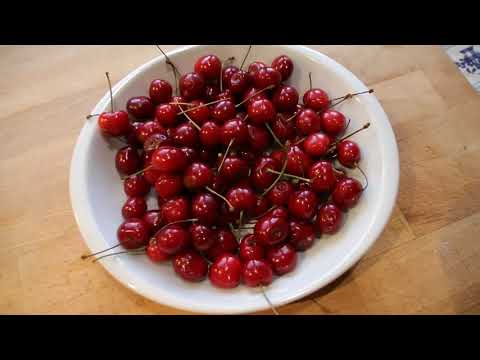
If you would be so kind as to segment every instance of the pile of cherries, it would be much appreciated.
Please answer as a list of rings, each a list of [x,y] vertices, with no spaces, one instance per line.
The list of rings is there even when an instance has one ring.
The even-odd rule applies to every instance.
[[[291,272],[297,265],[297,252],[309,249],[319,235],[336,233],[342,224],[343,213],[356,205],[364,189],[359,181],[348,176],[345,168],[356,168],[361,156],[359,146],[348,138],[366,126],[345,137],[346,117],[331,107],[350,98],[350,94],[332,100],[322,88],[311,88],[303,94],[303,104],[299,104],[299,94],[296,88],[286,83],[295,68],[292,60],[284,55],[275,58],[270,66],[258,60],[250,64],[247,70],[232,65],[233,58],[223,61],[215,55],[204,55],[195,62],[194,71],[182,75],[167,56],[167,62],[179,78],[177,95],[169,81],[156,79],[151,82],[148,96],[137,96],[128,100],[125,111],[112,111],[99,114],[98,125],[104,135],[117,138],[126,144],[116,153],[115,164],[122,177],[126,201],[121,210],[124,220],[117,232],[119,243],[126,250],[120,253],[145,254],[155,263],[171,261],[175,272],[186,281],[197,282],[208,277],[213,285],[222,288],[234,288],[242,282],[251,287],[268,285],[276,277]],[[158,209],[147,209],[146,198],[153,188],[158,201]]]

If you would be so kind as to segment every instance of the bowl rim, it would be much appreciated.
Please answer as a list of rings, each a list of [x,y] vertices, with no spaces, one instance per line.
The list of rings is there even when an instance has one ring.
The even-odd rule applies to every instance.
[[[380,213],[369,229],[370,236],[366,237],[340,262],[326,274],[317,281],[313,281],[301,291],[284,297],[279,301],[272,300],[273,306],[281,306],[300,299],[316,291],[330,283],[343,274],[361,259],[379,237],[390,219],[394,209],[399,189],[399,159],[397,143],[393,130],[387,115],[376,97],[371,93],[361,99],[380,121],[375,124],[382,135],[379,144],[385,157],[382,166],[382,175],[384,192],[378,208]],[[85,200],[87,196],[86,176],[85,172],[87,151],[85,145],[92,127],[97,125],[96,121],[85,122],[77,139],[71,159],[70,168],[69,188],[71,204],[75,219],[81,234],[89,250],[94,252],[94,243],[92,239],[102,237],[101,233],[93,219],[89,204]],[[175,295],[171,291],[155,288],[138,278],[134,279],[124,267],[113,261],[109,261],[100,263],[117,281],[141,295],[157,303],[186,311],[207,314],[235,314],[250,313],[269,309],[269,305],[265,302],[260,302],[250,305],[239,304],[225,308],[220,308],[197,303],[193,300],[185,299]],[[368,90],[364,83],[345,67],[321,52],[299,45],[279,45],[310,57],[336,72],[358,91],[364,91]],[[165,58],[161,55],[141,65],[129,73],[111,88],[114,95],[137,75],[162,62]],[[93,109],[91,113],[100,113],[110,103],[108,90]],[[209,45],[191,45],[180,47],[166,53],[169,57],[196,48],[201,48]],[[385,181],[387,175],[389,180]]]

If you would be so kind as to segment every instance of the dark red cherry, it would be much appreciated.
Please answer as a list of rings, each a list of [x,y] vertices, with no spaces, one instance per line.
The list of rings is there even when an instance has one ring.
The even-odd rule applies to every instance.
[[[240,158],[250,164],[254,162],[256,159],[257,154],[250,150],[242,149],[238,151],[238,154]]]
[[[324,204],[319,210],[315,222],[315,229],[320,233],[329,234],[333,234],[337,232],[342,224],[343,215],[340,209],[334,204]]]
[[[198,152],[199,157],[199,161],[200,161],[206,164],[213,165],[217,159],[218,155],[219,154],[215,152],[205,148],[201,148]]]
[[[282,79],[280,72],[270,67],[265,67],[258,70],[254,76],[254,83],[255,87],[259,89],[263,89],[269,86],[278,86]]]
[[[205,92],[204,96],[207,102],[215,101],[220,93],[220,89],[219,89],[218,85],[207,85],[206,84],[204,93]]]
[[[240,212],[242,210],[249,212],[253,211],[256,205],[256,196],[254,192],[251,188],[244,186],[234,186],[227,192],[226,197],[227,199],[234,208],[236,212]]]
[[[130,197],[132,198],[128,198],[122,208],[122,215],[125,219],[138,218],[142,218],[145,213],[147,209],[147,205],[145,199],[142,197]]]
[[[272,138],[270,134],[266,128],[262,126],[249,124],[247,125],[249,136],[249,142],[251,150],[255,152],[262,152],[266,150],[270,146]]]
[[[151,261],[155,263],[164,262],[170,259],[170,255],[164,252],[158,247],[158,243],[155,238],[152,238],[149,242],[146,251],[148,257]]]
[[[138,96],[129,99],[126,106],[128,113],[134,117],[138,119],[143,119],[152,117],[154,113],[154,107],[152,102],[150,98],[145,96]]]
[[[272,122],[271,126],[272,130],[279,140],[283,142],[293,139],[296,135],[295,122],[294,120],[287,120],[288,118],[283,114],[277,113],[275,120]]]
[[[344,130],[346,125],[346,121],[345,116],[341,113],[337,111],[333,110],[327,110],[321,114],[321,119],[322,129],[327,133],[331,135],[337,136]]]
[[[250,64],[248,68],[248,74],[251,82],[252,81],[253,83],[256,73],[262,68],[266,68],[267,66],[266,64],[260,61],[255,61]]]
[[[222,288],[234,288],[238,286],[240,282],[242,273],[242,266],[241,262],[238,257],[233,255],[228,254],[224,254],[219,256],[211,266],[209,273],[209,278],[212,284],[217,287]]]
[[[137,127],[136,131],[136,135],[139,141],[143,144],[144,144],[147,138],[153,134],[159,133],[165,135],[166,135],[166,131],[162,125],[157,121],[146,121],[145,123],[141,123],[141,125]]]
[[[182,177],[178,175],[172,174],[160,174],[157,179],[155,183],[155,189],[159,197],[164,199],[168,199],[175,196],[180,195],[183,190],[183,184]]]
[[[224,123],[221,128],[221,141],[224,146],[228,145],[233,138],[235,145],[240,145],[248,143],[249,139],[248,129],[245,121],[240,120],[236,118],[229,120]]]
[[[286,112],[295,111],[298,103],[299,97],[297,90],[293,86],[285,85],[278,88],[274,93],[272,99],[273,104],[278,112]]]
[[[287,165],[286,169],[289,174],[300,176],[305,176],[307,173],[311,165],[311,160],[305,152],[303,152],[299,146],[295,145],[289,147],[287,151]]]
[[[333,167],[331,163],[327,161],[317,161],[309,170],[308,175],[311,180],[311,186],[313,190],[320,193],[323,192],[328,192],[332,191],[335,186],[337,181]]]
[[[195,195],[192,200],[192,210],[191,210],[193,218],[198,219],[198,222],[205,225],[213,225],[217,220],[219,216],[219,212],[220,208],[219,202],[215,196],[207,192],[203,192]]]
[[[148,227],[143,220],[139,219],[128,219],[123,222],[119,227],[117,233],[117,237],[121,245],[126,249],[136,249],[142,247],[148,243],[149,236],[149,232]]]
[[[289,216],[288,210],[284,207],[283,206],[279,206],[273,209],[264,216],[277,217],[283,218],[288,220]]]
[[[180,110],[179,110],[177,105],[167,104],[162,104],[158,106],[157,106],[155,110],[155,117],[159,124],[160,124],[167,127],[176,125],[177,121],[177,115]]]
[[[338,182],[332,194],[332,198],[334,202],[337,206],[343,210],[347,210],[354,207],[357,203],[363,191],[362,185],[356,180],[348,177]]]
[[[138,174],[129,177],[124,180],[124,191],[127,196],[132,197],[136,197],[136,196],[140,197],[144,196],[148,194],[150,190],[150,185],[147,181],[142,174]]]
[[[248,176],[249,171],[249,167],[248,163],[244,160],[237,157],[231,156],[227,156],[224,161],[222,167],[219,172],[220,177],[222,177],[225,182],[230,183],[234,182],[240,179]],[[222,159],[220,157],[217,162],[219,163]]]
[[[230,78],[231,80],[232,75],[239,71],[239,68],[233,65],[229,65],[231,66],[228,66],[223,69],[222,78],[223,86],[224,88],[228,88],[228,84],[230,83]]]
[[[250,287],[265,286],[271,284],[273,277],[273,271],[271,265],[267,261],[261,260],[257,260],[253,259],[248,261],[243,267],[242,272],[242,277],[245,285]]]
[[[283,163],[285,160],[287,155],[286,155],[285,151],[281,150],[275,150],[271,152],[270,157],[271,157],[276,160],[279,164],[283,164]]]
[[[288,181],[282,181],[278,182],[270,191],[267,196],[271,203],[275,205],[287,205],[290,196],[294,191],[294,186]]]
[[[142,218],[145,223],[149,229],[150,234],[153,235],[160,229],[163,224],[163,223],[160,210],[149,210],[144,214],[143,218]]]
[[[183,180],[185,187],[191,190],[197,190],[205,187],[211,185],[213,178],[213,172],[210,167],[200,162],[197,162],[190,165],[185,171]]]
[[[151,82],[149,89],[149,95],[153,103],[157,104],[166,103],[170,101],[172,96],[172,87],[170,83],[166,80],[156,79]]]
[[[281,55],[274,59],[272,63],[272,68],[278,71],[281,75],[282,81],[286,80],[290,77],[293,72],[294,66],[292,61],[289,57],[285,55]]]
[[[215,231],[215,241],[213,245],[206,251],[206,254],[209,259],[213,261],[221,255],[226,253],[231,254],[235,254],[238,248],[238,244],[236,239],[233,233],[229,230],[225,228],[221,228]]]
[[[265,214],[270,207],[270,202],[268,198],[264,196],[257,196],[257,200],[255,208],[251,213],[250,215],[253,217],[257,217]]]
[[[164,173],[169,173],[180,172],[184,170],[188,165],[188,161],[186,155],[179,149],[175,147],[169,146],[164,146],[154,151],[151,161],[153,168]]]
[[[183,279],[192,282],[199,282],[205,279],[208,272],[208,264],[206,260],[200,255],[196,252],[192,250],[186,250],[174,256],[172,263],[175,272]]]
[[[269,170],[279,171],[281,166],[277,161],[271,157],[265,156],[258,159],[252,171],[251,179],[253,183],[256,188],[261,190],[266,188],[271,185],[278,176],[278,175],[271,172]]]
[[[315,133],[309,135],[302,145],[304,149],[307,154],[313,157],[320,157],[325,155],[329,149],[331,143],[329,136],[323,133],[319,132]]]
[[[162,172],[157,170],[153,168],[149,168],[145,170],[143,174],[145,178],[149,184],[154,185],[158,178],[162,173]]]
[[[197,130],[192,124],[188,123],[184,123],[177,126],[174,131],[173,138],[175,142],[178,146],[182,146],[193,147],[198,145],[199,139],[199,135]]]
[[[143,127],[144,123],[139,121],[135,121],[137,122],[130,123],[130,129],[128,133],[127,135],[126,133],[126,140],[128,144],[128,145],[132,146],[136,148],[141,148],[142,144],[137,136],[142,127]]]
[[[204,79],[209,80],[214,80],[219,79],[220,74],[222,65],[220,59],[215,55],[206,55],[199,58],[195,63],[194,68],[195,72],[201,75]]]
[[[130,129],[130,124],[127,112],[123,111],[118,111],[114,112],[104,112],[99,116],[98,120],[98,124],[100,128],[103,133],[112,136],[120,136],[127,135]]]
[[[246,90],[242,96],[242,101],[244,102],[244,106],[248,107],[251,103],[256,101],[259,100],[268,100],[268,97],[266,92],[265,91],[259,92],[260,89],[254,88],[256,87],[252,87],[247,90]]]
[[[265,252],[264,248],[255,238],[253,234],[248,234],[243,237],[240,243],[239,248],[239,255],[241,260],[245,262],[249,260],[259,260],[264,258]]]
[[[315,111],[323,111],[327,109],[329,105],[329,98],[327,93],[321,89],[315,88],[310,90],[309,90],[304,94],[303,98],[303,102],[306,107]]]
[[[241,94],[245,92],[249,86],[250,80],[248,76],[248,73],[242,70],[240,70],[231,75],[229,84],[225,84],[232,93],[234,95]]]
[[[130,146],[126,146],[118,151],[115,158],[116,169],[121,173],[127,175],[133,174],[140,169],[141,164],[141,160],[137,152],[134,148]]]
[[[201,98],[204,92],[205,83],[204,79],[200,74],[193,72],[187,73],[182,76],[179,81],[179,85],[180,93],[183,98],[188,101],[195,99]]]
[[[294,248],[289,244],[281,244],[270,248],[267,252],[266,259],[270,264],[277,275],[283,275],[287,273],[292,271],[296,267],[297,261],[297,254]]]
[[[198,162],[200,160],[200,156],[199,152],[196,148],[192,147],[181,147],[180,149],[186,156],[189,164],[190,163]]]
[[[276,116],[276,111],[271,101],[266,99],[261,99],[250,103],[248,107],[248,114],[250,121],[260,125],[266,123],[270,122],[274,120]]]
[[[304,220],[308,220],[312,219],[315,214],[317,207],[318,203],[318,199],[316,195],[313,191],[309,190],[300,190],[295,192],[290,196],[288,204],[288,209],[291,215],[299,219]]]
[[[196,223],[193,223],[189,229],[193,247],[199,251],[205,251],[209,249],[214,243],[216,239],[216,235],[215,231],[204,225]]]
[[[204,106],[206,102],[199,100],[195,100],[191,101],[192,105],[187,107],[187,109],[194,109],[187,112],[188,115],[191,119],[195,123],[200,126],[204,123],[209,120],[210,116],[210,111],[208,106]]]
[[[190,218],[190,203],[187,197],[183,196],[178,196],[168,200],[162,205],[161,210],[161,214],[162,218],[166,224],[177,221],[186,220]]]
[[[212,105],[211,114],[212,116],[217,122],[222,123],[235,117],[236,110],[235,109],[235,104],[230,100],[224,100]]]
[[[221,143],[221,130],[219,126],[215,122],[211,121],[206,121],[202,126],[200,132],[200,140],[203,145],[209,148],[213,148]]]
[[[211,185],[210,186],[213,190],[219,193],[223,193],[226,187],[226,182],[224,178],[217,174],[214,174]]]
[[[157,243],[159,250],[169,255],[173,255],[179,252],[187,247],[191,241],[189,232],[181,226],[177,224],[173,224],[165,227],[160,230],[156,233],[154,237]]]
[[[361,159],[361,155],[359,146],[355,142],[348,140],[344,140],[338,143],[336,147],[338,159],[341,164],[346,167],[354,168]]]
[[[154,133],[149,136],[148,136],[143,144],[144,151],[147,152],[152,152],[162,146],[166,146],[173,145],[173,140],[163,133]]]
[[[304,251],[311,247],[315,240],[315,235],[313,226],[311,224],[301,221],[294,220],[290,220],[289,225],[290,239],[289,244],[293,246],[297,251]]]
[[[304,109],[299,112],[296,117],[295,120],[296,125],[302,134],[307,135],[321,131],[321,121],[320,117],[314,110],[310,109]]]
[[[279,243],[287,238],[289,233],[288,222],[286,218],[282,217],[274,217],[268,214],[263,217],[257,221],[255,225],[254,232],[255,239],[262,245],[267,246],[273,245]]]

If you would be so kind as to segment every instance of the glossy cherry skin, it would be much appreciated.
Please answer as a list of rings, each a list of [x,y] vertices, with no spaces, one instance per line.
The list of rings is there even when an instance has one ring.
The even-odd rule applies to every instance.
[[[98,125],[103,133],[112,136],[120,136],[127,135],[130,129],[130,124],[127,112],[123,111],[117,111],[115,112],[104,112],[99,116],[98,121]]]
[[[216,235],[215,231],[204,225],[195,223],[189,227],[190,237],[191,235],[192,244],[195,249],[199,251],[205,251],[209,249],[214,243],[216,239]]]
[[[274,59],[272,63],[272,68],[278,71],[281,75],[282,81],[286,81],[291,75],[293,73],[294,67],[292,60],[287,56],[285,55],[281,55]]]
[[[126,135],[125,134],[126,138],[127,144],[136,148],[138,148],[142,146],[142,141],[141,143],[137,135],[141,128],[143,127],[144,123],[139,121],[135,121],[137,122],[130,123],[130,129]]]
[[[156,79],[151,82],[149,89],[149,95],[153,103],[157,104],[166,103],[170,101],[172,97],[172,87],[170,83],[166,80]]]
[[[240,70],[231,75],[229,84],[225,84],[232,93],[234,95],[236,95],[241,94],[245,92],[249,86],[250,82],[250,77],[249,79],[248,73],[242,70]]]
[[[306,107],[315,111],[323,111],[327,109],[329,105],[329,98],[327,93],[321,89],[315,88],[310,90],[309,90],[304,94],[303,98],[303,102]]]
[[[227,100],[233,102],[235,101],[234,97],[230,90],[228,89],[224,89],[224,91],[220,92],[216,97],[216,98],[212,100]]]
[[[176,105],[168,104],[162,104],[158,106],[157,106],[155,110],[155,117],[159,124],[163,125],[164,126],[172,126],[176,125],[177,121],[177,115],[179,111],[177,106]]]
[[[187,73],[182,76],[179,81],[179,87],[181,96],[188,101],[195,99],[201,98],[204,92],[205,83],[204,79],[201,75],[194,72],[190,72],[192,73]]]
[[[207,192],[203,192],[195,195],[192,200],[192,208],[191,210],[193,218],[198,219],[198,222],[205,225],[213,225],[217,220],[219,216],[220,205],[219,202],[215,196]]]
[[[254,210],[256,206],[256,196],[254,192],[251,188],[244,186],[234,186],[227,192],[226,197],[227,199],[234,208],[235,212],[239,212],[243,210],[247,212],[250,212]]]
[[[199,152],[196,148],[192,147],[184,146],[185,147],[181,147],[180,149],[185,155],[189,164],[196,162],[197,162],[200,160],[200,156]]]
[[[188,123],[184,123],[177,126],[173,134],[173,138],[175,142],[178,146],[182,146],[193,147],[198,145],[199,139],[199,135],[197,130],[192,124]]]
[[[213,179],[213,172],[210,167],[202,163],[197,162],[191,164],[185,171],[184,175],[183,180],[185,187],[191,190],[197,190],[205,187],[210,185]]]
[[[321,119],[322,129],[327,133],[331,135],[337,136],[344,130],[346,125],[346,121],[345,116],[341,113],[337,111],[333,110],[325,110],[321,115]]]
[[[130,146],[126,146],[118,151],[115,158],[115,162],[116,168],[119,172],[123,174],[128,175],[132,174],[139,170],[141,165],[141,160],[137,152],[134,148]]]
[[[329,234],[333,234],[337,232],[342,225],[343,215],[339,207],[334,204],[324,204],[319,210],[315,222],[315,229],[320,233]]]
[[[136,136],[140,143],[144,144],[147,138],[148,138],[153,134],[159,133],[165,135],[167,134],[165,128],[157,121],[146,121],[137,127],[135,131]]]
[[[163,204],[161,208],[161,212],[162,218],[166,224],[177,221],[189,219],[190,217],[190,203],[187,197],[183,196],[178,196],[168,200]]]
[[[230,100],[223,100],[213,105],[212,104],[211,114],[212,118],[216,120],[218,123],[222,123],[235,117],[236,110],[235,109],[235,104]]]
[[[249,139],[248,128],[245,121],[235,118],[230,120],[229,120],[224,123],[221,128],[221,141],[224,146],[228,145],[233,138],[234,140],[234,145],[242,145],[248,143]]]
[[[266,91],[258,92],[262,89],[258,89],[254,87],[252,87],[247,90],[246,90],[242,96],[242,100],[244,103],[243,105],[247,107],[252,103],[258,100],[268,100],[268,97]]]
[[[276,116],[276,111],[271,101],[266,99],[257,100],[252,102],[248,105],[248,114],[250,121],[254,123],[259,125],[270,122],[274,120]]]
[[[263,89],[269,86],[273,86],[275,87],[279,85],[282,79],[281,73],[271,67],[266,67],[264,68],[260,68],[255,74],[253,78],[255,87],[259,89]]]
[[[351,178],[346,178],[337,183],[332,194],[332,198],[334,202],[337,206],[343,210],[347,210],[354,207],[358,202],[360,198],[363,191],[362,185],[356,180]]]
[[[294,187],[291,182],[282,180],[277,183],[270,191],[267,196],[271,203],[275,205],[287,205],[291,194],[294,192]]]
[[[248,176],[249,168],[248,163],[244,160],[237,157],[231,156],[227,156],[224,161],[221,169],[220,170],[219,174],[223,179],[227,183],[231,183]],[[219,158],[218,163],[221,163],[221,158]]]
[[[269,249],[267,252],[266,258],[272,267],[272,268],[277,275],[283,275],[287,273],[292,271],[296,266],[297,262],[297,254],[294,248],[289,244],[280,244]]]
[[[247,125],[248,131],[250,148],[255,152],[262,152],[266,150],[270,146],[272,138],[270,134],[266,128],[262,126],[249,124]]]
[[[249,215],[252,217],[256,217],[265,215],[265,214],[270,207],[270,202],[268,198],[264,196],[257,196],[257,200],[255,208]]]
[[[289,244],[293,246],[297,251],[304,251],[311,247],[315,240],[315,235],[314,228],[311,224],[301,221],[294,220],[290,220],[289,225],[290,239]]]
[[[184,105],[178,105],[174,103],[185,103],[188,101],[182,96],[172,96],[172,98],[170,103],[173,107],[174,106],[175,113],[178,113],[186,109]]]
[[[307,173],[311,165],[311,160],[299,146],[295,145],[289,147],[287,151],[287,165],[286,169],[289,174],[300,176],[305,176]]]
[[[222,65],[220,59],[215,55],[206,55],[199,58],[196,62],[194,66],[195,72],[199,74],[206,80],[214,80],[219,79],[220,74]]]
[[[154,151],[151,161],[153,168],[164,173],[169,173],[180,172],[184,170],[188,165],[188,160],[185,154],[179,149],[175,147],[169,146],[164,146]]]
[[[304,109],[299,112],[296,117],[295,120],[296,125],[302,134],[307,135],[321,131],[321,123],[320,116],[316,112],[311,109]]]
[[[155,263],[164,262],[170,259],[170,255],[164,252],[158,247],[158,243],[156,239],[152,238],[149,242],[147,247],[146,250],[147,255],[150,260]]]
[[[145,170],[143,174],[145,178],[149,184],[154,185],[157,180],[162,173],[162,172],[157,170],[153,168],[149,168]]]
[[[255,225],[254,232],[255,239],[261,244],[267,246],[273,245],[281,242],[287,238],[289,232],[288,223],[287,219],[280,217],[275,217],[268,214],[263,217],[257,221]]]
[[[215,233],[216,238],[214,244],[205,252],[208,258],[213,261],[217,259],[221,255],[226,253],[231,254],[235,254],[238,248],[238,244],[233,233],[229,230],[224,228],[219,228]]]
[[[230,78],[231,80],[232,75],[239,71],[239,68],[233,65],[231,65],[224,68],[223,67],[222,78],[223,86],[224,88],[228,88],[228,84],[230,83]]]
[[[279,206],[273,209],[264,216],[277,217],[283,218],[288,220],[289,216],[288,210],[284,207],[283,206]]]
[[[330,147],[331,143],[329,136],[323,133],[319,132],[318,133],[310,134],[307,138],[303,143],[303,148],[307,154],[313,157],[320,157],[325,155]]]
[[[297,91],[293,86],[285,85],[278,88],[273,94],[272,101],[277,111],[284,112],[295,111],[299,100],[299,95]]]
[[[312,219],[315,214],[317,207],[318,203],[318,199],[316,195],[313,191],[309,190],[300,190],[295,192],[290,196],[288,204],[288,209],[290,214],[299,219],[304,220],[308,220]]]
[[[128,198],[122,208],[122,215],[125,219],[138,218],[142,218],[145,213],[147,209],[147,205],[145,199],[142,197],[130,197],[132,198]]]
[[[163,224],[163,223],[160,210],[149,210],[144,214],[143,218],[142,218],[145,223],[147,226],[151,235],[153,235],[160,229]]]
[[[256,74],[261,68],[266,68],[267,66],[266,64],[260,61],[255,61],[251,63],[248,68],[248,74],[251,81],[253,82]]]
[[[273,277],[273,271],[271,265],[267,261],[261,260],[252,259],[245,263],[242,270],[242,276],[244,284],[249,287],[266,286],[272,283]]]
[[[140,197],[144,196],[148,194],[150,190],[150,185],[142,174],[137,174],[129,177],[124,180],[124,191],[127,196],[132,197],[136,197],[136,196]]]
[[[160,174],[157,179],[155,183],[155,189],[159,197],[166,199],[179,195],[184,190],[183,184],[182,177],[178,175],[172,174]]]
[[[154,133],[149,136],[148,136],[143,144],[144,151],[147,152],[152,152],[162,146],[168,146],[173,145],[173,140],[163,133]]]
[[[206,260],[199,254],[192,250],[186,250],[174,256],[172,263],[175,272],[183,279],[192,282],[199,282],[205,279],[208,272],[208,264]]]
[[[117,233],[117,237],[121,245],[126,249],[136,249],[141,247],[147,244],[149,239],[149,231],[148,227],[143,220],[139,219],[128,219],[123,222],[119,227]]]
[[[275,120],[271,124],[272,130],[279,140],[283,142],[293,139],[296,135],[295,122],[294,120],[287,121],[288,117],[282,113],[277,113]]]
[[[240,242],[239,249],[239,255],[242,261],[245,262],[249,260],[258,260],[263,259],[265,254],[265,250],[263,246],[256,240],[253,234],[249,234],[244,236]]]
[[[210,102],[216,100],[218,95],[220,94],[220,90],[218,86],[219,85],[207,85],[205,86],[204,97],[207,102]]]
[[[348,140],[344,140],[338,143],[336,147],[337,151],[338,159],[341,164],[346,167],[354,168],[361,158],[361,154],[359,146],[355,142]]]
[[[279,150],[275,150],[270,153],[270,157],[271,157],[276,160],[279,164],[283,164],[286,158],[286,154],[285,151],[281,150],[277,149]]]
[[[211,121],[207,121],[201,126],[200,135],[200,140],[203,145],[208,148],[213,148],[221,143],[221,129],[215,122]]]
[[[148,118],[153,116],[154,111],[154,107],[152,102],[150,98],[145,96],[138,96],[129,99],[126,106],[128,113],[134,117],[138,119],[143,119]]]
[[[157,242],[159,250],[169,255],[173,255],[186,248],[189,244],[191,240],[190,237],[190,233],[181,226],[177,224],[173,224],[165,227],[160,230],[156,233],[154,237]]]
[[[204,106],[206,102],[199,100],[194,100],[189,103],[193,104],[186,109],[194,109],[187,112],[188,115],[193,122],[200,126],[204,123],[209,120],[210,116],[210,111],[208,106]]]
[[[317,161],[309,170],[308,175],[311,180],[311,186],[313,190],[320,193],[323,192],[331,192],[335,186],[337,182],[333,166],[330,162],[326,161]]]
[[[269,172],[269,169],[279,171],[281,166],[277,161],[271,157],[265,157],[265,156],[258,159],[252,171],[251,179],[253,183],[256,188],[261,190],[266,188],[272,184],[279,175]]]
[[[230,254],[224,254],[219,256],[211,266],[209,273],[209,278],[212,284],[217,287],[222,288],[234,288],[238,286],[240,282],[242,273],[242,263],[238,257]]]

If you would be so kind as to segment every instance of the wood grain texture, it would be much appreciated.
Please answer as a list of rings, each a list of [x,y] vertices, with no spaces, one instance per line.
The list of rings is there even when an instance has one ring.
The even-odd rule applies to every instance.
[[[390,118],[398,140],[401,164],[400,192],[396,208],[388,225],[369,253],[354,267],[335,282],[306,298],[280,308],[280,314],[480,314],[480,121],[480,98],[440,48],[436,46],[312,46],[346,66],[375,91]],[[109,70],[115,83],[134,68],[159,55],[154,46],[0,46],[0,101],[2,105],[0,141],[0,240],[0,314],[188,314],[149,301],[120,285],[99,265],[88,266],[78,258],[86,249],[73,218],[68,192],[68,174],[73,147],[86,115],[105,92],[104,72]],[[161,46],[168,51],[177,46]]]

